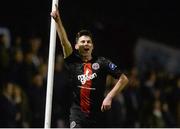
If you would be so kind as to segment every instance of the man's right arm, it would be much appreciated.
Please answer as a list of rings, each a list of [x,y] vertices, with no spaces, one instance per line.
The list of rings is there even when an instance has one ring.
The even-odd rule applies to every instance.
[[[59,37],[61,41],[61,45],[63,49],[63,52],[64,58],[67,58],[73,51],[71,44],[68,39],[67,34],[62,23],[61,19],[57,5],[56,6],[56,10],[51,12],[51,16],[52,16],[56,23],[56,29]]]

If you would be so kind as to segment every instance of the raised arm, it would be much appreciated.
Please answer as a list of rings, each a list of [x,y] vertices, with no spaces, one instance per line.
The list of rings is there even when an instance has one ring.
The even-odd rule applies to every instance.
[[[128,82],[128,77],[127,79],[126,75],[122,74],[117,82],[113,88],[107,95],[104,100],[101,107],[101,111],[103,112],[110,109],[111,107],[112,100],[116,95],[120,93],[127,84]]]
[[[56,23],[56,29],[58,33],[58,35],[61,41],[61,45],[63,49],[64,58],[68,57],[73,51],[71,44],[68,39],[67,34],[62,23],[61,19],[57,5],[54,6],[56,6],[56,10],[51,12],[51,16],[52,16]]]

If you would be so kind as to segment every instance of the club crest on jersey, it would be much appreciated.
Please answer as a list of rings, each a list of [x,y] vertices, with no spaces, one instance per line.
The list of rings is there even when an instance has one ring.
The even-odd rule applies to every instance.
[[[117,66],[114,64],[113,63],[109,63],[109,65],[110,69],[114,70]]]
[[[90,71],[88,70],[86,70],[85,74],[79,75],[78,76],[78,80],[80,80],[83,86],[86,82],[87,81],[88,81],[93,79],[98,76],[97,75],[96,73],[89,74]]]
[[[93,63],[92,66],[92,67],[94,70],[98,70],[100,67],[101,66],[97,63]]]

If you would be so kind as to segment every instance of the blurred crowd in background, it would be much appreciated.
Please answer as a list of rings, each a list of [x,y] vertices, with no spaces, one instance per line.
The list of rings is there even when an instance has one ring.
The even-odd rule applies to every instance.
[[[48,65],[48,51],[44,45],[42,37],[37,35],[32,35],[25,39],[20,35],[16,35],[12,39],[10,33],[12,31],[6,28],[0,35],[0,127],[26,128],[33,127],[44,127],[45,108],[46,98],[47,73]],[[166,72],[164,69],[157,69],[158,67],[158,63],[152,64],[157,66],[157,67],[149,67],[142,72],[142,64],[140,69],[134,62],[134,66],[125,69],[130,81],[127,87],[113,100],[112,109],[106,112],[104,120],[105,120],[104,127],[113,128],[130,127],[146,127],[165,128],[180,127],[180,75]],[[69,127],[69,123],[68,119],[71,96],[70,87],[68,87],[67,74],[63,67],[63,57],[61,52],[56,52],[54,75],[52,116],[52,127],[57,128],[65,128]],[[107,78],[107,87],[113,86],[113,80],[109,75]]]

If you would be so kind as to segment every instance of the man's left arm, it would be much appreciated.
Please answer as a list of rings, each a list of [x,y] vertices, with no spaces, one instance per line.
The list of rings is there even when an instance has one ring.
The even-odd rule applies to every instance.
[[[129,80],[128,79],[126,75],[125,74],[121,74],[121,77],[120,75],[119,79],[115,85],[112,89],[107,95],[103,101],[101,108],[102,113],[103,112],[110,109],[111,107],[112,99],[118,94],[122,91],[127,84]]]

